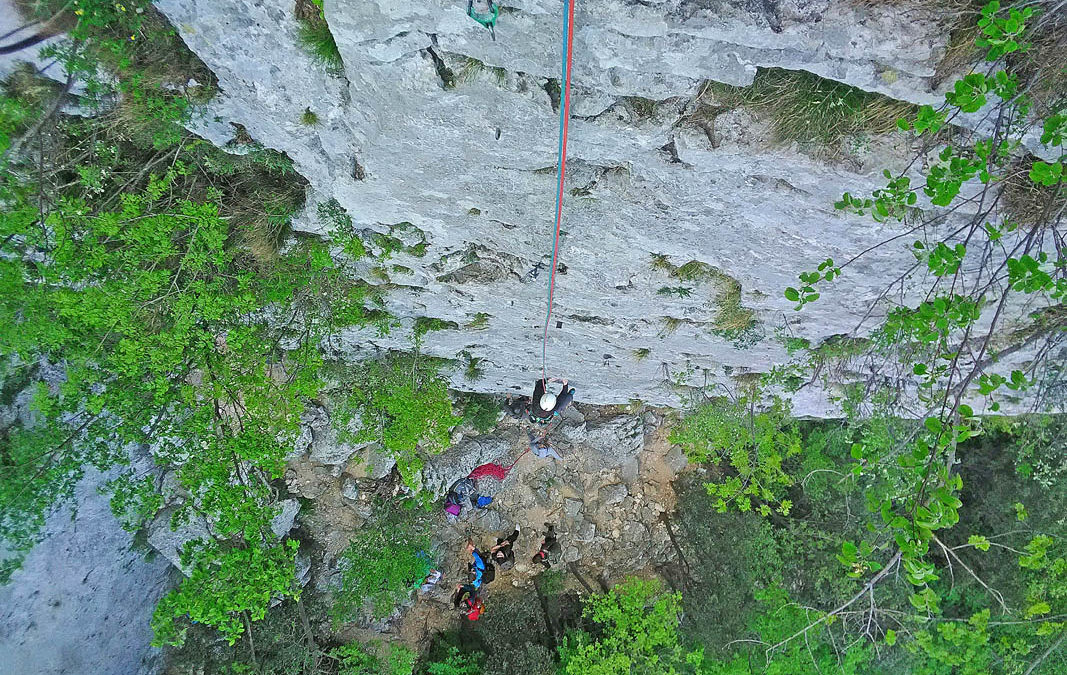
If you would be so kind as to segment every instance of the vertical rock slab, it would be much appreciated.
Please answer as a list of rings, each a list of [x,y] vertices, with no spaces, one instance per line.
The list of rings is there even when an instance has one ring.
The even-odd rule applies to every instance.
[[[152,635],[149,620],[157,601],[171,586],[170,564],[161,556],[148,563],[142,553],[131,550],[132,536],[121,528],[109,510],[108,500],[95,490],[105,479],[100,473],[89,472],[79,486],[75,497],[80,509],[72,519],[69,509],[61,509],[48,519],[45,539],[33,550],[8,585],[0,587],[0,673],[15,675],[156,675],[162,667],[161,651],[149,646]]]

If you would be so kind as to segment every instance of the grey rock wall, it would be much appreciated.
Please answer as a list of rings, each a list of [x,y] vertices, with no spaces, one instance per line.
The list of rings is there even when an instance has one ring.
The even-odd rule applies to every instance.
[[[643,3],[596,0],[577,4],[574,45],[574,91],[560,271],[548,347],[548,372],[571,377],[583,402],[678,404],[679,384],[731,383],[731,374],[766,370],[788,358],[775,333],[785,329],[815,342],[853,328],[890,275],[910,257],[903,248],[889,248],[855,266],[812,309],[795,314],[781,291],[827,256],[841,260],[896,232],[892,228],[836,214],[831,204],[845,189],[870,190],[880,179],[875,170],[896,163],[896,147],[874,140],[846,166],[826,164],[790,148],[772,147],[765,128],[741,115],[723,116],[718,147],[679,120],[704,80],[749,83],[758,65],[802,69],[917,103],[936,100],[932,77],[947,37],[934,20],[890,6],[858,7],[843,1],[672,0]],[[455,373],[455,388],[492,392],[528,389],[539,371],[553,222],[558,119],[548,78],[558,78],[562,3],[545,0],[506,3],[495,40],[464,14],[466,3],[325,0],[326,15],[345,62],[344,76],[330,76],[300,48],[291,0],[163,0],[158,3],[190,47],[215,71],[223,91],[197,129],[220,143],[232,138],[231,121],[243,124],[258,141],[288,153],[312,185],[310,215],[320,200],[338,199],[359,226],[385,233],[400,223],[414,223],[430,244],[424,257],[401,254],[389,262],[412,270],[390,271],[389,309],[407,322],[424,315],[455,321],[461,328],[429,334],[423,350],[453,359],[463,351],[483,359],[484,376],[471,384]],[[652,254],[666,254],[674,265],[700,260],[741,283],[743,306],[756,312],[759,323],[741,338],[716,332],[722,284],[681,284],[649,265]],[[344,355],[357,359],[367,349],[411,347],[409,332],[399,331],[384,339],[367,332],[350,332],[337,341]],[[800,414],[829,414],[824,392],[808,387],[794,404]],[[650,118],[636,113],[628,95],[662,101]],[[694,287],[689,298],[665,298],[656,291],[677,284]],[[307,107],[319,115],[319,126],[302,126],[298,118]],[[297,227],[320,233],[326,227],[308,214]],[[481,313],[490,316],[484,329],[463,328]]]
[[[131,549],[131,536],[122,530],[110,511],[107,498],[95,492],[104,479],[97,473],[88,473],[77,489],[77,516],[65,508],[51,515],[46,526],[46,538],[31,552],[10,583],[0,587],[0,673],[20,675],[152,675],[161,669],[161,651],[150,646],[152,633],[149,622],[156,603],[171,585],[170,563],[161,556],[147,562],[143,553]]]

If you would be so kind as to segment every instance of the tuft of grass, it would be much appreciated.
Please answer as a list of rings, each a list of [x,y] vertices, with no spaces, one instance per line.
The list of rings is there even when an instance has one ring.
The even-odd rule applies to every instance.
[[[781,338],[789,356],[798,352],[808,350],[811,348],[810,340],[802,337],[788,336]]]
[[[865,353],[872,344],[871,339],[860,337],[854,337],[844,334],[836,334],[825,339],[816,347],[812,351],[815,359],[832,361],[852,359]]]
[[[731,108],[744,107],[763,113],[770,117],[775,140],[781,143],[797,142],[801,144],[828,147],[836,146],[845,138],[859,133],[880,134],[894,131],[897,119],[913,114],[915,106],[808,73],[771,68],[758,70],[751,86],[741,87],[711,82],[706,90],[713,94],[716,102]]]
[[[652,253],[651,256],[650,267],[654,270],[664,271],[668,273],[673,273],[676,268],[670,261],[669,257],[665,254]]]
[[[663,338],[675,333],[685,320],[678,318],[669,316],[661,317],[661,328],[658,334],[659,337]]]
[[[300,120],[302,125],[309,126],[315,126],[319,124],[319,116],[308,107],[301,116]]]
[[[482,330],[488,327],[491,314],[479,312],[467,323],[465,327],[472,330]]]
[[[631,111],[637,120],[647,120],[654,117],[659,106],[659,102],[646,98],[633,96],[623,97],[623,100]]]
[[[459,325],[453,321],[438,318],[424,317],[416,317],[414,324],[414,332],[417,337],[423,336],[430,332],[446,330],[458,329]]]
[[[301,20],[298,36],[300,43],[316,62],[326,68],[328,72],[335,74],[342,74],[344,65],[341,55],[327,23],[323,20]]]
[[[484,369],[479,366],[485,360],[481,357],[471,356],[468,360],[464,370],[464,379],[469,382],[475,382],[481,379],[484,375]]]
[[[632,355],[635,360],[636,361],[640,362],[646,359],[650,356],[651,350],[650,348],[638,348],[633,350]]]
[[[675,287],[669,287],[665,286],[658,289],[657,294],[664,296],[676,295],[680,298],[690,297],[692,289],[688,287],[681,286]]]
[[[460,82],[469,82],[474,80],[477,76],[483,72],[488,72],[495,80],[501,86],[507,82],[507,70],[503,68],[490,66],[479,60],[472,57],[466,57],[460,66],[455,79]]]
[[[672,276],[683,281],[700,282],[711,281],[722,275],[716,268],[706,263],[700,261],[692,260],[675,269],[671,273]]]
[[[714,301],[718,309],[715,320],[715,326],[717,330],[732,333],[747,330],[755,324],[755,313],[751,310],[743,307],[741,301],[742,286],[738,281],[722,273],[720,280],[721,288],[718,296]]]

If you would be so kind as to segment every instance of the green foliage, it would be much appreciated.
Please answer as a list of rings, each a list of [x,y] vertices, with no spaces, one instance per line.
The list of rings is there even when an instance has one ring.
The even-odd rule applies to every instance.
[[[775,587],[756,593],[763,610],[750,623],[758,643],[755,649],[750,647],[737,649],[729,656],[714,662],[708,662],[702,673],[709,675],[749,675],[756,673],[767,675],[815,675],[832,672],[844,675],[869,675],[880,671],[870,668],[875,651],[870,643],[854,642],[839,652],[826,630],[812,630],[801,639],[787,640],[821,617],[793,602],[785,591]],[[780,643],[784,643],[769,653],[764,650]]]
[[[196,562],[191,576],[183,581],[178,589],[171,592],[161,600],[153,615],[154,646],[181,644],[185,637],[186,628],[179,625],[178,619],[185,617],[190,621],[217,627],[231,645],[244,633],[241,613],[247,612],[250,621],[262,620],[272,598],[300,597],[293,576],[293,566],[298,542],[289,539],[284,546],[259,546],[249,543],[242,547],[230,547],[214,542],[189,544],[182,554],[183,561]]]
[[[1059,344],[1064,323],[1038,314],[1031,325],[1000,340],[997,329],[1005,317],[1004,309],[1034,301],[1049,305],[1054,318],[1067,294],[1067,269],[1062,252],[1033,247],[1046,229],[1055,227],[1063,197],[1061,160],[1052,149],[1062,143],[1063,97],[1044,100],[1038,112],[1029,97],[1042,90],[1041,73],[1056,71],[1055,65],[1040,62],[1027,41],[1052,39],[1040,32],[1057,30],[1041,20],[1028,27],[1033,11],[1016,3],[1003,11],[996,1],[986,4],[978,21],[978,41],[988,60],[952,84],[941,107],[925,106],[897,126],[912,135],[923,161],[922,180],[913,185],[911,176],[884,170],[886,185],[864,198],[846,193],[835,207],[855,215],[870,215],[878,222],[894,220],[922,235],[911,245],[916,264],[901,273],[899,293],[886,289],[884,323],[875,331],[869,354],[880,363],[901,363],[905,374],[893,387],[916,387],[914,397],[886,393],[864,413],[871,417],[854,428],[852,476],[865,487],[868,508],[882,520],[868,525],[874,536],[844,544],[839,559],[855,577],[879,570],[883,547],[899,552],[903,577],[913,585],[912,609],[932,617],[946,611],[941,568],[929,559],[938,549],[947,556],[942,540],[961,517],[963,480],[954,469],[960,446],[983,433],[981,421],[965,399],[986,398],[989,410],[998,410],[997,392],[1026,392],[1039,397],[1045,392],[1034,391],[1052,364],[1043,354],[1022,369],[1007,371],[995,367],[1002,349],[1009,353],[1042,338]],[[1043,118],[1042,142],[1053,161],[1036,161],[1022,150],[1023,125],[1009,123],[975,135],[954,138],[947,126],[955,116],[980,112],[1003,119]],[[962,655],[971,647],[984,650],[981,626],[939,626],[911,646],[951,670],[963,664],[947,662],[948,654]],[[785,289],[785,296],[799,308],[820,298],[820,283],[838,277],[843,269],[828,258],[817,271],[801,273],[802,287]],[[1021,228],[1012,218],[1012,188],[1028,178],[1042,198]],[[948,235],[936,226],[949,212],[977,199],[983,205],[962,229]],[[993,538],[970,532],[974,547],[992,547]],[[965,288],[971,280],[997,276],[997,285]],[[933,205],[930,213],[914,209],[922,195]],[[974,186],[979,195],[961,197],[964,185]],[[972,654],[976,669],[991,661]],[[919,415],[920,424],[891,419]]]
[[[491,315],[483,312],[478,312],[465,326],[465,328],[473,330],[482,330],[488,327],[489,321]]]
[[[464,653],[453,645],[443,660],[425,664],[423,671],[426,675],[482,675],[482,665],[485,659],[485,654],[480,652],[470,653]]]
[[[1030,46],[1021,40],[1026,31],[1026,23],[1033,15],[1034,8],[1010,9],[1007,18],[1000,15],[1000,1],[994,0],[983,7],[978,24],[982,34],[976,41],[977,46],[988,48],[985,60],[994,61],[1008,54],[1018,51],[1026,51]]]
[[[657,294],[665,296],[677,295],[680,298],[690,297],[692,289],[688,287],[665,287],[660,288],[657,292]]]
[[[394,643],[390,645],[388,654],[384,660],[380,657],[368,650],[367,646],[354,642],[333,649],[328,653],[329,657],[337,662],[337,675],[412,675],[417,658],[417,654],[400,644]]]
[[[322,242],[297,241],[288,256],[276,255],[290,216],[303,201],[303,184],[284,155],[252,145],[244,156],[230,156],[182,129],[204,92],[184,87],[191,76],[209,84],[214,80],[149,3],[138,0],[127,5],[79,0],[80,21],[52,54],[85,85],[88,105],[120,91],[122,103],[113,113],[86,118],[57,115],[43,121],[33,153],[12,153],[0,176],[5,215],[0,224],[0,351],[22,363],[48,362],[65,366],[64,381],[36,386],[38,415],[33,427],[6,429],[0,450],[0,535],[4,540],[0,575],[8,576],[38,536],[46,514],[68,497],[88,466],[108,470],[128,464],[128,447],[146,448],[158,472],[167,471],[170,481],[127,471],[108,484],[114,510],[130,531],[144,527],[168,503],[173,527],[193,519],[210,525],[210,536],[190,543],[182,553],[189,576],[162,600],[153,618],[156,644],[179,644],[192,622],[218,627],[231,643],[277,599],[297,594],[292,582],[295,542],[281,540],[271,531],[285,456],[290,452],[306,402],[319,394],[322,357],[316,346],[341,326],[369,324],[378,316],[364,306],[364,287],[346,278]],[[27,122],[12,105],[35,110],[28,102],[6,100],[0,111],[7,135]]]
[[[308,107],[301,115],[300,122],[305,126],[317,126],[319,123],[319,118],[317,114]]]
[[[374,520],[355,532],[351,541],[339,557],[338,563],[341,577],[340,589],[335,592],[331,614],[336,622],[355,620],[367,613],[377,618],[387,616],[420,585],[432,567],[428,552],[430,548],[430,526],[425,513],[412,502],[379,504]]]
[[[808,350],[812,347],[809,339],[800,337],[792,336],[783,337],[783,342],[788,354],[792,355],[802,351]]]
[[[459,328],[459,325],[453,321],[432,317],[417,317],[414,322],[413,331],[416,338],[420,338],[431,332],[447,330],[454,330]]]
[[[591,597],[587,602],[582,616],[595,627],[591,632],[580,631],[570,635],[560,647],[561,672],[567,675],[626,675],[636,672],[654,674],[697,673],[703,659],[703,650],[690,651],[681,644],[678,627],[681,610],[681,599],[677,593],[664,592],[658,581],[647,581],[634,578],[618,585],[605,595]]]
[[[501,413],[499,404],[493,396],[484,394],[465,394],[462,399],[463,410],[462,423],[471,427],[481,433],[488,433],[495,428]]]
[[[706,489],[717,498],[716,504],[721,513],[733,507],[744,512],[753,509],[768,516],[773,509],[786,516],[793,504],[785,495],[796,479],[790,474],[789,463],[801,450],[800,434],[794,422],[789,419],[789,403],[776,397],[770,409],[757,411],[755,398],[744,397],[735,403],[705,405],[684,418],[680,424],[671,431],[670,440],[682,446],[690,460],[696,462],[711,462],[724,476],[721,480],[709,482]]]
[[[990,432],[999,432],[1009,435],[1016,454],[1014,459],[1016,471],[1021,475],[1034,481],[1046,489],[1051,489],[1067,477],[1067,419],[1062,415],[1034,415],[1017,418],[997,417],[986,417],[982,425]]]
[[[446,380],[438,373],[438,363],[431,359],[414,355],[390,354],[350,370],[334,401],[333,418],[342,440],[365,441],[378,441],[385,452],[396,459],[399,472],[408,487],[415,488],[424,456],[438,453],[448,448],[451,442],[450,430],[462,420],[453,413]],[[348,427],[358,417],[361,421],[359,430],[353,433]]]
[[[841,274],[840,269],[836,267],[833,260],[828,258],[824,262],[820,263],[816,271],[800,273],[799,278],[801,284],[800,288],[788,287],[784,290],[784,295],[787,300],[798,303],[794,309],[798,311],[806,304],[816,301],[820,296],[813,285],[821,281],[831,281]]]

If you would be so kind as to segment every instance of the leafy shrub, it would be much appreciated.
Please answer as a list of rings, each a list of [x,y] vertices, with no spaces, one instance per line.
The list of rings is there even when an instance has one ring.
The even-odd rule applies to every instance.
[[[435,454],[447,449],[451,442],[451,429],[462,420],[453,413],[446,380],[438,373],[438,363],[431,359],[414,355],[391,354],[349,371],[340,395],[334,402],[333,419],[342,439],[358,442],[379,441],[385,452],[396,459],[399,472],[406,485],[411,488],[417,487],[418,475],[423,465],[423,456]],[[358,417],[361,429],[353,433],[347,426]]]
[[[466,394],[463,398],[463,423],[472,427],[480,433],[487,433],[494,429],[500,417],[500,407],[496,399],[492,395],[478,394]]]
[[[335,594],[331,612],[335,621],[340,622],[356,619],[367,609],[376,618],[387,616],[420,585],[432,567],[428,553],[430,546],[430,527],[425,513],[412,502],[380,504],[373,521],[360,528],[340,556],[338,562],[341,578],[340,588]]]
[[[681,645],[678,627],[681,611],[680,594],[664,592],[659,582],[633,578],[616,586],[607,594],[589,598],[582,616],[594,626],[590,632],[580,631],[568,636],[560,647],[561,671],[564,675],[628,675],[632,673],[695,673],[703,658],[702,650],[689,651]]]
[[[482,664],[485,659],[485,654],[481,652],[465,653],[461,652],[458,647],[452,646],[443,660],[426,663],[422,671],[426,675],[482,675]]]
[[[744,397],[736,402],[725,404],[712,403],[703,406],[683,419],[671,432],[669,440],[682,446],[690,460],[696,462],[711,462],[727,474],[722,480],[707,483],[708,492],[718,497],[717,508],[723,512],[732,507],[742,511],[756,509],[763,515],[769,515],[772,508],[787,515],[793,503],[784,496],[795,479],[788,473],[787,461],[801,452],[801,438],[795,424],[789,417],[790,404],[776,397],[770,409],[756,411],[757,400],[753,397]]]

